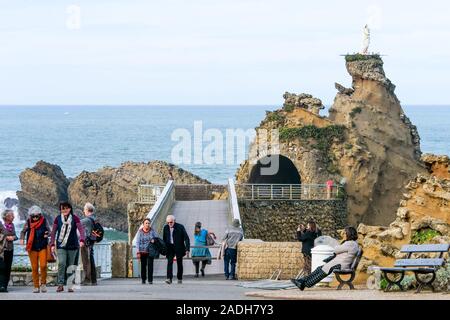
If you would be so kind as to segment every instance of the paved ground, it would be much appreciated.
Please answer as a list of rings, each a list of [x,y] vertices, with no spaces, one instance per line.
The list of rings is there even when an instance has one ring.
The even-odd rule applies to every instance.
[[[150,299],[162,300],[251,300],[256,298],[245,296],[246,289],[236,286],[237,281],[227,281],[218,276],[208,276],[204,278],[195,278],[191,277],[185,277],[182,284],[177,284],[176,281],[170,285],[164,283],[165,278],[155,278],[152,285],[147,284],[145,285],[141,284],[140,279],[109,279],[100,281],[97,286],[84,286],[72,293],[67,293],[67,286],[65,293],[56,293],[56,287],[49,287],[47,293],[34,294],[31,287],[9,287],[9,293],[0,293],[0,300],[6,299],[21,300],[82,300],[86,299],[91,300],[152,300]]]
[[[100,281],[96,287],[82,287],[74,293],[56,293],[56,287],[48,287],[48,293],[32,294],[32,287],[9,287],[9,293],[0,294],[1,300],[93,300],[246,300],[259,299],[308,300],[450,300],[450,294],[424,292],[420,294],[415,294],[411,291],[405,293],[399,292],[386,293],[375,290],[368,290],[362,287],[352,291],[348,290],[337,291],[333,288],[322,288],[306,289],[302,292],[297,289],[279,290],[273,291],[244,288],[237,286],[238,281],[226,281],[217,276],[208,276],[204,278],[185,277],[182,285],[175,283],[168,285],[164,283],[164,278],[156,278],[153,285],[142,285],[139,279],[109,279]]]
[[[271,299],[296,300],[450,300],[450,294],[437,293],[433,293],[429,291],[424,291],[419,294],[415,294],[414,291],[402,292],[390,292],[386,293],[378,290],[369,290],[364,287],[359,287],[355,290],[336,290],[336,288],[321,288],[305,289],[303,292],[296,288],[292,289],[271,291],[263,290],[247,289],[246,295],[249,297]]]

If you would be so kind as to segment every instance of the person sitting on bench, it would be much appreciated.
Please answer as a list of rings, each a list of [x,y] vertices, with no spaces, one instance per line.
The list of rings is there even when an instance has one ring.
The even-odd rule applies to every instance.
[[[334,249],[334,255],[324,260],[326,264],[317,268],[308,276],[298,279],[290,279],[302,292],[305,287],[311,288],[329,275],[334,271],[340,269],[345,269],[349,268],[358,253],[359,247],[357,241],[356,241],[358,237],[356,229],[352,227],[345,227],[346,240]]]

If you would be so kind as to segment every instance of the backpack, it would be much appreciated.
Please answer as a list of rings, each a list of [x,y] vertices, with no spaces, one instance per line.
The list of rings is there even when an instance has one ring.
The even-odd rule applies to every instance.
[[[104,234],[104,230],[102,226],[98,221],[91,218],[88,218],[92,220],[93,226],[91,234],[89,237],[92,241],[92,242],[97,243],[101,242],[103,240]],[[96,239],[94,240],[91,239]]]

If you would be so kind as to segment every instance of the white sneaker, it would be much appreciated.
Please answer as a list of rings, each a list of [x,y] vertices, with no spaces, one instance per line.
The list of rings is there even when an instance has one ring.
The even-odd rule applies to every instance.
[[[40,290],[42,293],[46,293],[47,291],[46,285],[44,284],[42,284],[40,288]]]
[[[33,293],[39,293],[40,291],[40,289],[38,288],[34,288],[33,291]]]

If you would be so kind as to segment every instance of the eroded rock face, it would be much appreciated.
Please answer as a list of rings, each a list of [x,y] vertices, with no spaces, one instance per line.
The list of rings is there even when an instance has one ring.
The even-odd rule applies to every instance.
[[[299,95],[287,92],[282,96],[285,100],[284,107],[288,107],[290,106],[298,108],[303,108],[314,113],[318,115],[320,111],[325,108],[323,105],[321,100],[312,96],[313,95],[303,93]]]
[[[450,179],[436,176],[434,172],[440,173],[448,167],[448,157],[426,155],[422,159],[431,165],[429,174],[419,174],[406,185],[402,199],[396,213],[396,218],[388,227],[370,226],[360,224],[358,228],[359,240],[364,250],[364,257],[361,269],[362,273],[360,280],[364,279],[366,275],[364,273],[370,265],[385,266],[392,266],[394,260],[404,257],[400,252],[402,245],[411,243],[421,239],[426,243],[450,243]]]
[[[38,161],[33,168],[24,170],[19,177],[22,190],[17,192],[19,203],[19,213],[22,219],[26,218],[28,209],[33,205],[38,205],[43,209],[44,213],[53,216],[58,215],[58,206],[59,202],[68,200],[67,189],[69,185],[69,181],[59,166],[42,161]]]
[[[96,208],[97,214],[104,226],[127,232],[127,205],[137,200],[138,184],[166,184],[171,172],[176,183],[183,184],[204,184],[209,182],[180,168],[162,161],[155,161],[147,163],[124,162],[119,168],[106,167],[94,172],[83,172],[70,182],[59,167],[42,162],[38,162],[34,168],[25,170],[20,176],[22,191],[18,192],[20,207],[23,213],[33,205],[37,204],[43,208],[49,215],[54,216],[58,214],[58,203],[62,200],[69,200],[72,204],[76,214],[81,215],[85,202],[91,202]]]
[[[395,209],[403,192],[404,185],[419,173],[426,173],[426,168],[420,160],[420,140],[417,130],[406,116],[394,92],[395,87],[386,76],[383,69],[383,61],[377,56],[366,56],[360,60],[347,62],[346,67],[352,78],[352,88],[348,89],[341,85],[336,85],[338,91],[334,103],[329,112],[329,117],[322,117],[309,108],[300,107],[304,94],[297,95],[287,93],[283,96],[286,100],[283,109],[268,113],[258,129],[280,129],[280,143],[278,151],[267,148],[267,154],[278,153],[292,161],[300,174],[302,183],[321,184],[332,178],[336,183],[344,181],[348,204],[348,219],[350,224],[355,225],[361,222],[368,224],[387,226],[396,217]],[[255,165],[266,154],[260,154],[256,141],[250,148],[249,159],[242,164],[236,175],[238,182],[247,182]],[[300,106],[293,109],[287,109],[286,105]],[[336,131],[342,132],[338,135],[328,135]],[[306,134],[300,129],[307,127]],[[284,135],[288,139],[282,139],[283,133],[289,133]]]

